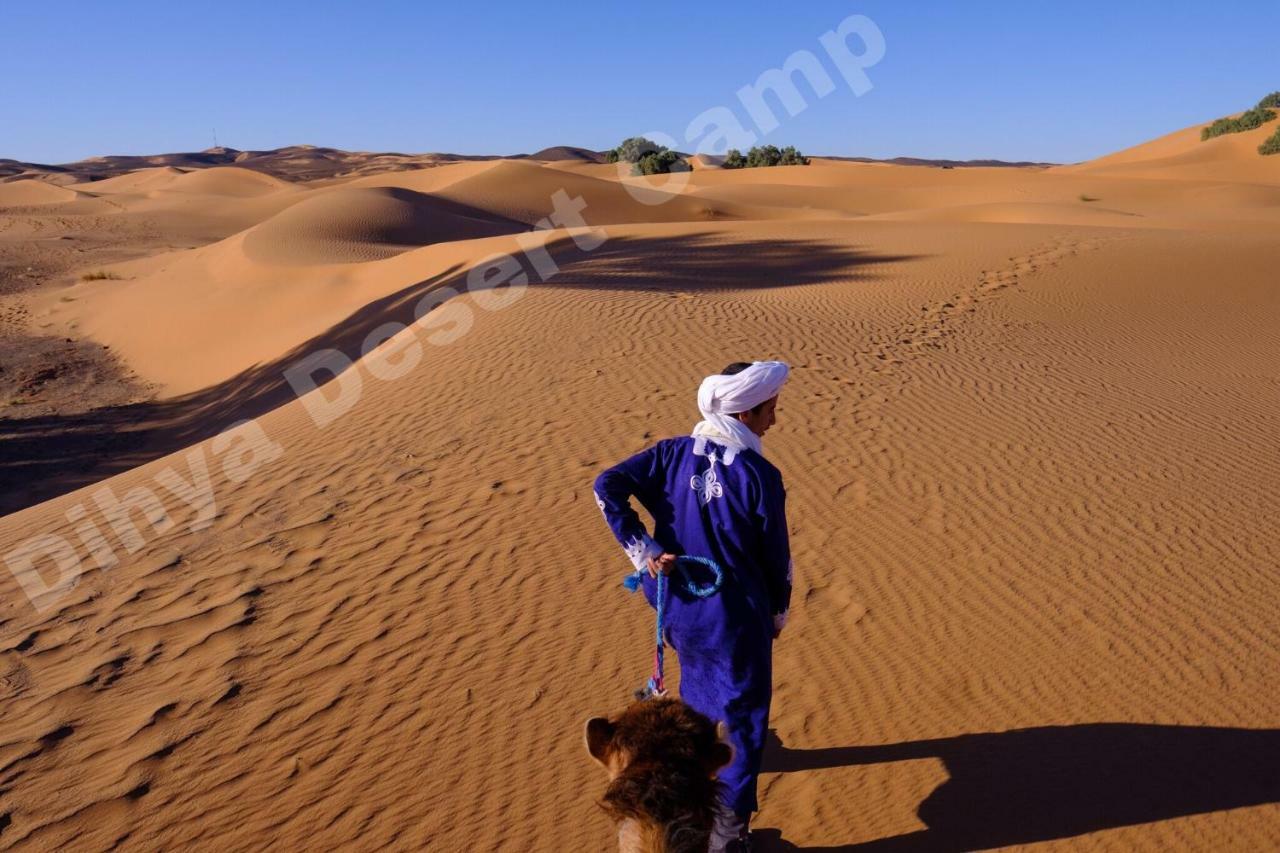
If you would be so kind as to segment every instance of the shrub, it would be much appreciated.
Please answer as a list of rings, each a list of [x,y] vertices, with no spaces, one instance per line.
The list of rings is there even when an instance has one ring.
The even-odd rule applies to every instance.
[[[1270,94],[1261,99],[1257,105],[1256,109],[1280,108],[1280,90]]]
[[[745,158],[737,149],[730,149],[723,164],[723,168],[752,168],[797,165],[809,165],[810,160],[793,146],[780,149],[772,145],[751,147]]]
[[[1280,154],[1280,127],[1278,127],[1275,132],[1258,147],[1259,154],[1264,155]]]
[[[1276,118],[1276,113],[1272,110],[1260,107],[1256,107],[1235,118],[1220,118],[1202,130],[1202,141],[1210,139],[1224,134],[1242,132],[1255,129]]]
[[[775,145],[755,146],[747,153],[747,166],[752,168],[763,167],[770,167],[778,165],[781,159],[781,152]]]
[[[606,163],[628,162],[632,164],[632,175],[664,174],[675,171],[687,171],[690,167],[678,154],[644,137],[632,137],[625,140],[618,146],[605,154]]]
[[[112,272],[99,270],[81,275],[81,281],[121,280],[121,276]]]
[[[652,152],[641,157],[633,166],[632,171],[633,175],[643,175],[666,174],[672,172],[689,171],[689,165],[674,152],[666,149],[656,152]]]
[[[1086,203],[1098,201],[1100,199],[1097,197],[1093,197],[1086,194],[1079,194],[1079,200]]]

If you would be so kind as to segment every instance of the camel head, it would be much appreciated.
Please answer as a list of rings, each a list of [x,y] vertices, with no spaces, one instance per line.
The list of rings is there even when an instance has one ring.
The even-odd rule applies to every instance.
[[[715,778],[718,771],[733,760],[733,749],[725,740],[726,729],[673,697],[637,701],[615,716],[593,718],[586,723],[585,738],[589,754],[606,769],[610,782],[600,806],[623,825],[624,847],[627,830],[656,839],[654,844],[634,847],[676,853],[705,853],[719,800],[719,787]]]

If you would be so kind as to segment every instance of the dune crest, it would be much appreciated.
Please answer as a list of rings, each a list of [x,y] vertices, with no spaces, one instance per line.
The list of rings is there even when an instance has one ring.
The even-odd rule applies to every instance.
[[[1075,172],[1093,172],[1117,175],[1132,175],[1146,178],[1190,180],[1219,180],[1246,183],[1280,185],[1280,156],[1261,156],[1257,150],[1260,143],[1276,131],[1278,121],[1274,120],[1253,130],[1226,134],[1202,141],[1201,130],[1207,125],[1199,124],[1088,162],[1071,166],[1055,167],[1054,171]]]
[[[171,191],[221,196],[252,197],[271,193],[297,189],[287,182],[263,173],[241,168],[228,166],[189,171],[176,177],[164,187]]]
[[[42,181],[28,179],[0,184],[0,207],[59,204],[74,201],[78,196],[74,190]]]
[[[252,260],[288,264],[343,263],[386,258],[403,251],[435,243],[472,239],[526,230],[526,226],[439,198],[400,188],[339,188],[312,195],[244,233],[244,253]]]

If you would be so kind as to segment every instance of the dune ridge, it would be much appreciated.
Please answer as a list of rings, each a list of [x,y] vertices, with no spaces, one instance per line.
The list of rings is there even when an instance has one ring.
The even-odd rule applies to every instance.
[[[19,206],[60,204],[75,200],[76,194],[73,190],[41,181],[31,180],[23,180],[0,186],[0,206]]]

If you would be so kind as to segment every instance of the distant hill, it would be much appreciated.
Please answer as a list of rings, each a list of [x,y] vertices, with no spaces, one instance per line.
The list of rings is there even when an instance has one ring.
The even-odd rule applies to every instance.
[[[469,155],[450,153],[355,152],[308,145],[297,145],[269,150],[241,150],[225,147],[210,148],[202,151],[143,155],[106,155],[69,163],[55,165],[0,159],[0,183],[31,179],[58,185],[104,180],[145,168],[170,167],[185,171],[232,165],[260,172],[289,181],[306,181],[427,168],[449,162],[503,159],[526,159],[542,161],[578,161],[592,163],[605,163],[603,152],[572,146],[552,146],[530,154],[496,155]],[[996,160],[938,160],[903,157],[881,160],[872,158],[829,156],[824,159],[941,167],[974,167],[978,166],[1041,167],[1054,164],[1034,162],[1008,162]],[[712,165],[720,158],[705,157]]]
[[[605,162],[604,153],[582,148],[569,146],[553,146],[528,155],[528,159],[550,161],[580,161],[598,163]]]
[[[110,155],[90,158],[72,163],[51,165],[0,159],[0,182],[24,179],[44,180],[56,183],[86,182],[106,179],[140,169],[166,166],[184,170],[190,170],[232,165],[257,171],[290,181],[304,181],[343,176],[352,176],[426,168],[445,162],[500,159],[501,155],[464,155],[449,153],[406,154],[395,152],[352,152],[338,149],[305,145],[299,145],[270,150],[250,151],[224,147],[209,148],[203,151],[149,155]],[[513,155],[521,159],[527,155]]]
[[[0,158],[0,182],[15,180],[31,179],[44,180],[54,183],[75,182],[75,174],[65,167],[42,164],[27,163],[10,159]]]

